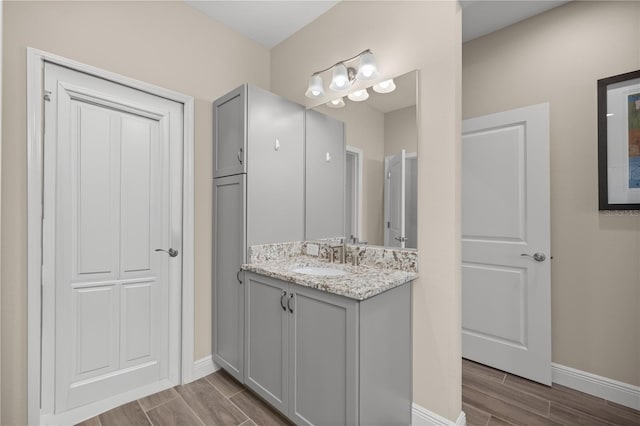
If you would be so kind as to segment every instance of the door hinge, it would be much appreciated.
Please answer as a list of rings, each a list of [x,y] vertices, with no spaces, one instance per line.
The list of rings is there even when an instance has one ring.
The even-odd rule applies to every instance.
[[[52,101],[51,100],[51,96],[52,92],[47,90],[45,90],[43,95],[43,99],[48,102]]]
[[[391,222],[389,221],[387,221],[387,228],[391,228],[390,227]]]
[[[387,175],[387,179],[390,179],[391,177],[391,172],[388,172]]]

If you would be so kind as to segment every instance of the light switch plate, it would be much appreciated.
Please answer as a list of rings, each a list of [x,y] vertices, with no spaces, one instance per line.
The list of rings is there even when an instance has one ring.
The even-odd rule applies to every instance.
[[[319,254],[319,245],[315,244],[307,244],[306,249],[306,251],[307,255],[316,256],[320,255]]]

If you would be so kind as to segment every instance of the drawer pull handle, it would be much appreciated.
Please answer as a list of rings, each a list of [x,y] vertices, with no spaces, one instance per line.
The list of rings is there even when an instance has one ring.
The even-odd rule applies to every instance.
[[[294,296],[293,293],[291,293],[287,301],[287,306],[289,310],[290,313],[293,313],[293,309],[291,305],[292,300]]]

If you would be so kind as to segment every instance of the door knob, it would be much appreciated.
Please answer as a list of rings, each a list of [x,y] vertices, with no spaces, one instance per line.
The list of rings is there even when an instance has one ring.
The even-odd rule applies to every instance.
[[[521,256],[525,257],[529,257],[533,259],[538,262],[542,262],[546,260],[546,256],[545,254],[540,252],[537,252],[532,255],[524,253],[521,254]]]
[[[174,249],[170,248],[168,249],[170,250],[158,249],[160,248],[154,250],[157,252],[163,252],[168,253],[170,257],[175,257],[178,255],[178,251]]]

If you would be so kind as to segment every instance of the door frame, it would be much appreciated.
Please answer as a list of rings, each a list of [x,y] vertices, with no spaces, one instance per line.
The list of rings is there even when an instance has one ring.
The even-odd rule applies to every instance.
[[[41,351],[42,341],[41,326],[43,302],[42,291],[43,261],[42,228],[43,202],[43,153],[43,97],[44,65],[46,61],[61,66],[183,104],[182,248],[181,333],[180,379],[182,384],[192,382],[194,375],[194,98],[189,96],[33,48],[27,46],[27,320],[27,424],[41,424]]]

